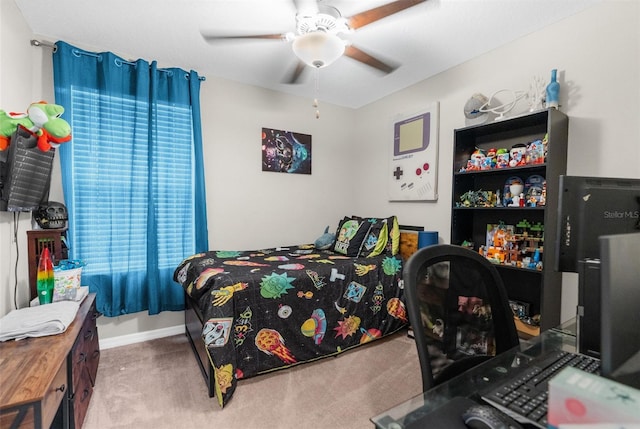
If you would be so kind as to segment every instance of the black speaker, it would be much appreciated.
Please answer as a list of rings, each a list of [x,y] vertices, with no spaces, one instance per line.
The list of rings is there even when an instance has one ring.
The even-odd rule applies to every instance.
[[[0,211],[32,211],[38,209],[41,203],[47,201],[49,192],[53,159],[55,154],[55,148],[43,153],[37,146],[38,136],[20,125],[10,138],[10,145],[7,151],[3,151],[0,157]]]

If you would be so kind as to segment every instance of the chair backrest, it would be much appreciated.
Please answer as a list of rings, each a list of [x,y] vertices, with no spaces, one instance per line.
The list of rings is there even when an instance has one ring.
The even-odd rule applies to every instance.
[[[450,371],[445,371],[448,378],[479,362],[479,356],[493,356],[520,344],[505,288],[497,270],[486,258],[471,250],[458,246],[446,244],[438,244],[420,249],[410,257],[405,266],[403,274],[406,302],[410,322],[414,333],[422,374],[424,392],[443,380],[437,378],[444,368],[451,365]]]

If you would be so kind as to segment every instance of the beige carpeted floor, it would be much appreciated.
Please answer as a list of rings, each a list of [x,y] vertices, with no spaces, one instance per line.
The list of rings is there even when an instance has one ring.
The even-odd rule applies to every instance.
[[[370,418],[420,393],[421,381],[419,365],[414,343],[403,331],[390,337],[376,341],[366,346],[315,362],[240,381],[231,401],[222,410],[213,398],[208,397],[203,379],[185,335],[180,335],[102,351],[96,384],[83,429],[131,428],[200,428],[283,429],[330,428],[369,429],[373,427]]]

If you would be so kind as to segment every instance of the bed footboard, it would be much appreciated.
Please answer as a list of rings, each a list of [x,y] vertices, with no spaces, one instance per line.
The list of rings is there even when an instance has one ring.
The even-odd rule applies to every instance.
[[[214,388],[214,377],[213,368],[210,361],[203,341],[202,340],[203,318],[201,311],[191,297],[185,294],[185,333],[188,339],[197,362],[203,375],[208,392],[209,397],[213,397],[215,393]]]

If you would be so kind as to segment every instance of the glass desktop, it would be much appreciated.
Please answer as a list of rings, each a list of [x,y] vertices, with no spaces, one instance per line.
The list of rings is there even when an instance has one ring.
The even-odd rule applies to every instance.
[[[450,380],[408,400],[370,419],[377,429],[404,429],[410,426],[412,422],[444,405],[452,399],[458,397],[466,397],[481,403],[481,395],[508,379],[519,369],[527,366],[529,361],[551,350],[561,350],[575,353],[577,349],[576,344],[576,328],[575,321],[573,319],[556,328],[550,329],[537,336],[527,340],[520,340],[520,345]]]

